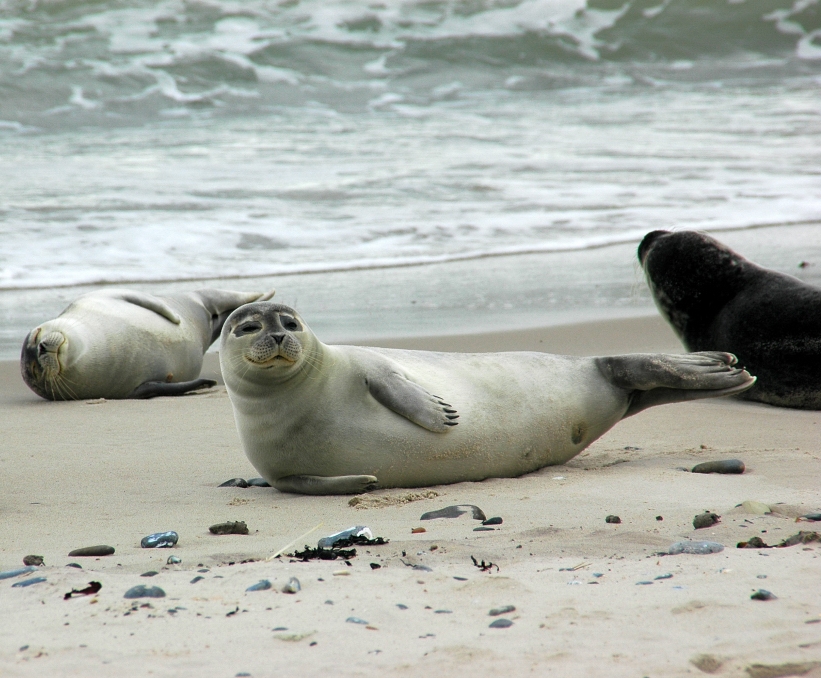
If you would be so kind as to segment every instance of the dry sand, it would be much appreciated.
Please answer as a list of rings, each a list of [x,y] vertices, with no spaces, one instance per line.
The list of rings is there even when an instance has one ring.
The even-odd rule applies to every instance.
[[[819,524],[795,521],[796,515],[821,510],[821,414],[723,400],[657,407],[624,421],[571,462],[523,477],[430,488],[437,494],[402,504],[412,491],[380,491],[366,497],[366,508],[349,506],[349,497],[302,497],[260,488],[217,488],[225,479],[258,475],[241,453],[225,388],[176,399],[57,403],[41,401],[22,385],[16,363],[0,363],[1,567],[20,568],[25,554],[44,555],[46,566],[31,574],[0,581],[0,676],[277,676],[465,676],[532,675],[624,677],[821,675],[821,546],[818,542],[779,549],[736,549],[735,543],[757,535],[770,544]],[[660,318],[649,317],[481,336],[385,341],[380,344],[446,350],[544,350],[563,353],[592,354],[683,349]],[[362,549],[350,562],[263,560],[321,521],[322,526],[296,546],[359,523],[391,543]],[[469,514],[453,520],[419,521],[421,513],[453,504],[474,504],[505,522],[495,531],[476,532]],[[744,475],[699,475],[683,471],[699,461],[740,457],[748,467]],[[718,554],[660,556],[674,541],[707,538],[727,547]],[[143,535],[175,529],[181,537],[175,549],[140,550]],[[212,536],[207,526],[227,520],[245,520],[251,535]],[[97,544],[114,545],[116,554],[100,558],[68,558],[70,549]],[[124,591],[138,584],[163,587],[166,598],[125,600]],[[514,605],[510,628],[489,628],[491,607]],[[94,580],[103,584],[98,595],[63,600],[63,594]],[[692,518],[707,509],[723,516],[714,527],[694,531]],[[754,499],[775,509],[770,515],[751,514],[738,504]],[[302,592],[291,595],[279,591],[292,575],[301,580]],[[262,578],[273,582],[271,591],[245,592]],[[749,598],[760,587],[778,597],[766,602]],[[487,573],[473,566],[470,556],[495,564]],[[11,586],[37,575],[47,581],[27,587]],[[604,523],[608,514],[620,515],[621,524]],[[182,564],[165,566],[172,553]],[[206,371],[216,368],[211,354]]]

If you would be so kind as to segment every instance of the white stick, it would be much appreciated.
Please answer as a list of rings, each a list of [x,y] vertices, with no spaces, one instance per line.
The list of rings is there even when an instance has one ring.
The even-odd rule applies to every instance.
[[[323,525],[325,523],[321,522],[320,523],[284,546],[273,555],[266,559],[266,562],[270,561],[278,557],[293,545],[303,539]]]

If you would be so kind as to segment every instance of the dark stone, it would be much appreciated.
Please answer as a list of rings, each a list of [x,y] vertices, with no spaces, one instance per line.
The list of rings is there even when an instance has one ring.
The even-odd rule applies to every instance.
[[[29,566],[40,566],[44,565],[44,557],[37,555],[28,555],[23,558],[24,565]]]
[[[759,589],[751,595],[751,600],[767,601],[776,599],[777,597],[769,591],[764,589]]]
[[[70,557],[98,557],[111,555],[115,553],[114,547],[103,545],[97,545],[95,546],[85,547],[73,550],[67,555]]]
[[[737,544],[737,548],[772,548],[759,537],[755,536],[745,542],[740,542]]]
[[[483,511],[478,507],[474,505],[455,505],[422,514],[419,520],[430,520],[444,518],[456,518],[467,513],[470,509],[473,519],[483,521],[487,519]]]
[[[728,460],[712,461],[698,464],[691,469],[691,472],[707,474],[713,473],[726,474],[742,474],[745,470],[745,465],[741,460],[733,459]]]
[[[516,610],[515,606],[509,605],[505,606],[491,609],[488,614],[491,616],[497,616],[513,612]]]
[[[371,564],[370,562],[370,566],[372,570],[380,569],[382,567],[380,564],[372,562]]]
[[[507,628],[512,627],[513,623],[510,619],[501,618],[495,620],[489,624],[489,628]]]
[[[209,531],[213,534],[218,535],[227,535],[231,534],[248,535],[249,533],[248,527],[244,521],[237,521],[235,522],[228,522],[216,524],[209,527]]]
[[[76,568],[78,569],[82,569],[82,566],[78,563],[69,563],[65,566],[70,567]]]
[[[480,527],[473,528],[473,531],[495,531],[495,528],[489,527],[480,526]]]
[[[663,521],[663,517],[660,515],[655,517],[656,521]]]
[[[157,571],[148,571],[139,575],[142,577],[151,577],[155,576],[159,574]]]
[[[166,596],[164,590],[159,587],[148,587],[144,585],[138,585],[131,588],[124,594],[124,598],[129,599],[133,599],[145,597],[156,598],[161,598]]]
[[[348,617],[345,622],[359,624],[363,625],[367,625],[369,622],[366,621],[357,617]]]
[[[465,577],[455,576],[453,578],[458,581],[468,581],[468,578]]]
[[[407,610],[408,608],[409,607],[403,604],[396,604],[396,607],[401,610]]]
[[[240,478],[233,478],[220,484],[218,487],[229,487],[248,488],[248,483],[244,479]]]
[[[653,581],[640,581],[635,583],[637,584],[635,585],[652,585],[653,583]]]
[[[194,584],[204,579],[204,577],[202,576],[196,576],[189,582],[192,584]]]
[[[663,580],[670,579],[674,576],[670,573],[666,573],[655,577],[654,580]]]
[[[141,543],[140,541],[141,548],[170,548],[177,544],[178,540],[178,534],[174,531],[166,531],[168,532],[155,533],[142,538]]]
[[[503,523],[503,519],[500,517],[493,517],[486,520],[481,524],[486,525],[499,525]]]
[[[693,520],[693,527],[696,529],[701,529],[713,526],[720,521],[720,516],[711,512],[707,512],[696,515]]]
[[[47,581],[45,577],[35,577],[33,578],[24,580],[14,583],[11,587],[26,587]]]
[[[800,544],[806,544],[812,542],[821,540],[821,536],[818,532],[801,531],[796,534],[788,537],[778,544],[778,547],[788,547]]]
[[[304,562],[311,560],[332,560],[341,559],[346,560],[353,557],[356,557],[357,553],[356,549],[336,549],[312,548],[306,545],[304,551],[296,551],[291,554],[287,554],[289,557],[296,558]]]
[[[605,521],[606,523],[615,524],[620,524],[621,520],[619,516],[614,515],[610,515],[606,516]]]
[[[434,610],[435,615],[436,614],[450,614],[453,612],[450,610],[444,609]]]
[[[246,591],[251,591],[249,592],[268,590],[272,588],[272,585],[270,581],[266,579],[262,579],[257,583],[247,588]]]
[[[247,487],[272,487],[265,479],[261,478],[252,478],[247,480]]]
[[[802,516],[801,517],[809,521],[811,521],[816,522],[821,521],[821,513],[810,513]]]

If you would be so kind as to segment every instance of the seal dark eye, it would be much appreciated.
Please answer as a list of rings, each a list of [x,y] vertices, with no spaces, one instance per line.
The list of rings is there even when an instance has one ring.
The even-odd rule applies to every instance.
[[[289,316],[280,316],[280,320],[283,327],[287,330],[292,331],[296,331],[300,329],[299,323],[293,318]]]
[[[243,324],[238,327],[235,331],[235,335],[242,335],[249,334],[257,332],[262,329],[261,323],[256,321],[251,321]]]

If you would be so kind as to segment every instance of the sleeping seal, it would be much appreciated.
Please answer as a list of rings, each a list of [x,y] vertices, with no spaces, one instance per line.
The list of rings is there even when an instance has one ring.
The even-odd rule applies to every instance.
[[[788,275],[765,269],[747,260],[709,236],[691,231],[672,232],[655,231],[646,235],[638,249],[638,255],[658,308],[690,351],[716,350],[734,353],[742,365],[757,376],[757,384],[740,397],[774,405],[807,409],[821,409],[821,290]]]
[[[686,355],[632,355],[596,358],[565,357],[539,353],[464,354],[323,345],[293,308],[272,303],[252,303],[231,314],[222,331],[220,361],[244,451],[258,472],[280,491],[314,494],[358,493],[376,487],[412,487],[515,476],[569,460],[624,417],[656,404],[735,394],[751,386],[755,380],[745,371],[733,367],[735,357],[717,352]]]
[[[216,384],[212,380],[198,379],[205,351],[217,338],[228,315],[241,305],[252,301],[269,299],[273,294],[243,293],[210,289],[159,297],[147,293],[122,289],[107,289],[86,294],[78,298],[55,319],[43,323],[28,334],[24,342],[21,357],[21,370],[24,381],[39,396],[52,400],[144,398],[165,395],[179,395]]]

